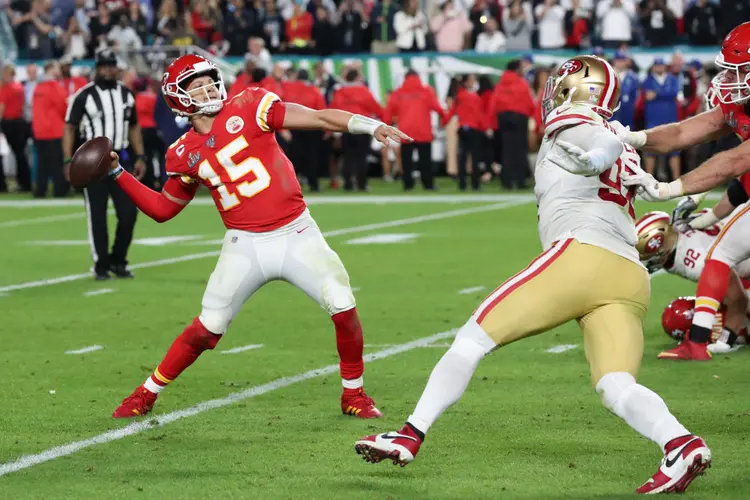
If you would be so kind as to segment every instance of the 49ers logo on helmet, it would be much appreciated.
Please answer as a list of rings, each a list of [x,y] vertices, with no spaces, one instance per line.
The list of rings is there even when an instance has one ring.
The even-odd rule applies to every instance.
[[[650,238],[646,245],[646,249],[650,252],[653,252],[659,250],[663,246],[664,242],[664,238],[663,234],[657,234]]]
[[[583,65],[579,60],[572,59],[562,64],[557,73],[560,77],[574,73],[582,69]]]

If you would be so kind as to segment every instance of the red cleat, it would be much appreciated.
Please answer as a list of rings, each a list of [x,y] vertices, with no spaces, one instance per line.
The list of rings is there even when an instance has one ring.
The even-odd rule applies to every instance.
[[[395,465],[404,466],[414,460],[422,443],[422,439],[406,424],[397,432],[391,432],[383,434],[366,436],[355,442],[355,451],[362,456],[365,461],[372,463],[378,463],[384,460],[392,460]]]
[[[694,342],[688,339],[683,341],[675,348],[659,353],[656,358],[661,359],[688,360],[703,361],[708,361],[712,359],[712,356],[708,349],[708,345]]]
[[[344,389],[341,400],[341,407],[344,414],[350,415],[365,419],[378,418],[383,416],[382,412],[376,408],[373,399],[368,396],[361,387],[357,389]]]
[[[683,493],[695,478],[703,474],[705,470],[711,466],[711,452],[702,438],[694,435],[689,435],[673,439],[665,447],[665,455],[658,471],[647,482],[637,489],[635,493],[644,494],[669,493]]]
[[[159,394],[153,393],[141,385],[129,396],[125,398],[118,408],[112,414],[112,418],[131,418],[144,415],[150,412]]]

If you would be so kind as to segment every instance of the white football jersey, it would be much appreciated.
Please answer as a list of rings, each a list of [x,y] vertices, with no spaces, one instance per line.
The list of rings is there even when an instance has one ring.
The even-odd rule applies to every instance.
[[[666,271],[697,283],[704,268],[707,253],[714,243],[723,224],[719,223],[705,230],[689,230],[680,234],[675,252],[674,262],[671,268],[665,268]],[[741,278],[750,278],[750,260],[745,260],[738,265],[737,272]]]
[[[613,144],[611,135],[620,140],[604,119],[584,105],[572,105],[559,108],[552,111],[546,122],[545,133],[537,159],[535,174],[540,239],[545,250],[558,240],[573,238],[582,243],[594,245],[606,249],[641,265],[636,247],[637,235],[634,224],[635,214],[633,203],[635,190],[622,186],[620,176],[623,169],[640,165],[639,155],[632,147],[625,145],[619,158],[613,166],[598,176],[587,176],[569,171],[560,166],[559,147],[555,143],[559,135],[563,135],[565,141],[572,143],[587,151],[604,143]]]

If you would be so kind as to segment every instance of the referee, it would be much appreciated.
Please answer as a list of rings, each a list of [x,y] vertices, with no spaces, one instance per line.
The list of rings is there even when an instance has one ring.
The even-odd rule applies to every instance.
[[[104,135],[112,141],[114,151],[118,153],[123,167],[132,170],[137,179],[143,178],[146,168],[142,137],[136,116],[134,95],[123,83],[117,80],[117,56],[110,50],[103,50],[96,54],[96,73],[95,80],[81,88],[71,99],[67,110],[63,141],[63,151],[65,159],[65,171],[67,177],[74,144],[77,134],[83,142]],[[137,208],[111,177],[107,176],[98,182],[90,184],[84,191],[88,222],[89,237],[94,265],[95,279],[100,280],[110,279],[112,273],[119,278],[132,278],[133,274],[127,269],[127,253],[132,239],[137,213]],[[110,195],[114,204],[118,221],[114,244],[110,253],[107,223],[107,206]]]

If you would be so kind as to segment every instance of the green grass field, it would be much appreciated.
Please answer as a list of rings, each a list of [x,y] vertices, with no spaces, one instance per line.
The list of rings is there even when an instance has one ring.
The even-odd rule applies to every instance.
[[[199,313],[201,296],[219,250],[224,229],[213,205],[196,204],[172,221],[160,226],[141,215],[130,257],[137,279],[99,283],[85,275],[91,265],[82,206],[0,206],[2,345],[0,353],[3,381],[0,391],[0,499],[98,498],[411,499],[533,498],[538,499],[625,499],[656,470],[662,452],[605,410],[590,384],[579,333],[574,323],[502,349],[483,361],[463,400],[435,424],[417,461],[406,468],[365,464],[353,451],[353,441],[364,434],[398,428],[412,409],[433,366],[451,340],[448,334],[410,344],[460,326],[488,292],[539,254],[534,198],[522,193],[492,200],[468,197],[462,201],[428,198],[372,203],[379,198],[312,199],[312,213],[349,270],[365,332],[366,352],[383,356],[367,364],[364,384],[386,415],[381,421],[363,421],[340,414],[340,383],[335,366],[320,374],[309,371],[337,364],[332,323],[317,305],[286,283],[272,283],[253,296],[216,349],[206,354],[162,394],[152,416],[135,423],[112,420],[111,412],[155,367],[176,335]],[[706,437],[714,452],[714,468],[694,483],[687,496],[698,499],[750,499],[750,445],[749,348],[704,364],[659,362],[655,354],[672,344],[660,327],[661,310],[675,295],[693,293],[695,285],[670,276],[654,277],[641,382],[657,391],[689,429]],[[405,243],[351,245],[350,240],[382,234],[413,234]],[[239,393],[243,396],[221,407],[200,404]],[[222,355],[223,351],[253,344],[264,347]],[[577,346],[560,354],[546,351],[561,344]],[[104,348],[83,354],[65,353],[92,346]],[[395,187],[374,189],[379,193],[399,193]],[[640,202],[640,212],[655,208]]]

